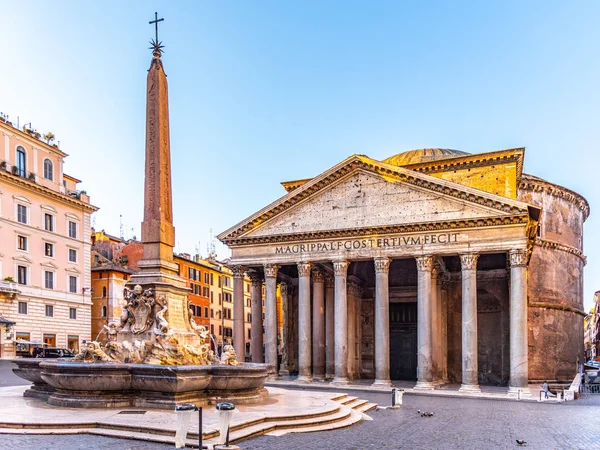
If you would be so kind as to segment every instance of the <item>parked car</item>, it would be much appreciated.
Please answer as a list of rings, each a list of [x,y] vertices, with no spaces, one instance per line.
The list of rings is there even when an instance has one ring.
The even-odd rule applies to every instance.
[[[38,347],[33,350],[33,357],[40,358],[70,358],[75,356],[71,350],[62,348],[42,348]]]
[[[596,368],[600,368],[600,361],[598,361],[590,360],[585,363],[585,366],[588,366]]]

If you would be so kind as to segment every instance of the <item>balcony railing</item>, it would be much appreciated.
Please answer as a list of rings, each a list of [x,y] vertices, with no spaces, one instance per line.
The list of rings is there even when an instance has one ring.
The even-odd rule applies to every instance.
[[[16,288],[18,287],[17,283],[10,281],[4,280],[0,280],[0,298],[5,297],[3,298],[13,299],[21,292]]]

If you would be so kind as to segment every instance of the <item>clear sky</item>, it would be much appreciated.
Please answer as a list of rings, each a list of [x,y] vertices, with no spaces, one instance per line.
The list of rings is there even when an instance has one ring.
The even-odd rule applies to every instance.
[[[593,213],[587,221],[584,247],[588,260],[585,276],[585,303],[589,309],[594,291],[600,289],[600,237],[597,231],[600,95],[600,2],[594,1],[376,1],[254,1],[250,2],[166,1],[28,1],[0,0],[0,28],[3,40],[0,73],[0,110],[42,132],[53,131],[68,154],[64,171],[78,178],[100,210],[95,216],[95,227],[117,235],[122,214],[126,237],[139,236],[143,205],[143,165],[145,130],[145,76],[152,55],[147,45],[155,30],[148,23],[156,10],[166,20],[160,24],[160,38],[166,47],[163,58],[169,82],[176,251],[205,254],[211,230],[216,235],[285,193],[279,181],[315,176],[355,152],[380,160],[399,152],[422,147],[447,147],[475,153],[519,146],[526,146],[525,171],[577,191],[588,199]],[[219,258],[229,254],[217,243]]]

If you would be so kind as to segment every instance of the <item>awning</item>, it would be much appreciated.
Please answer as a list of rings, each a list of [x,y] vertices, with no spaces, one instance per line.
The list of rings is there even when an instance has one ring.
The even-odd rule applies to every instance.
[[[0,325],[14,325],[17,323],[15,322],[14,322],[1,316],[0,317]]]

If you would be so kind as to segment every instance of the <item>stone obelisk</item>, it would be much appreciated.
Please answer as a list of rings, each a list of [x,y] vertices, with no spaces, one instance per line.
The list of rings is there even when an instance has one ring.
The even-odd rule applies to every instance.
[[[191,328],[187,299],[187,295],[190,291],[184,280],[177,275],[178,268],[173,259],[173,250],[175,239],[175,232],[173,224],[168,99],[168,88],[166,76],[161,58],[162,48],[157,38],[152,44],[153,55],[147,78],[146,133],[144,198],[144,219],[141,225],[143,250],[143,258],[138,264],[140,272],[132,276],[128,285],[129,289],[138,284],[145,289],[151,288],[157,299],[167,306],[166,318],[169,324],[169,333],[178,339],[180,343],[196,345],[200,343],[198,336]]]

